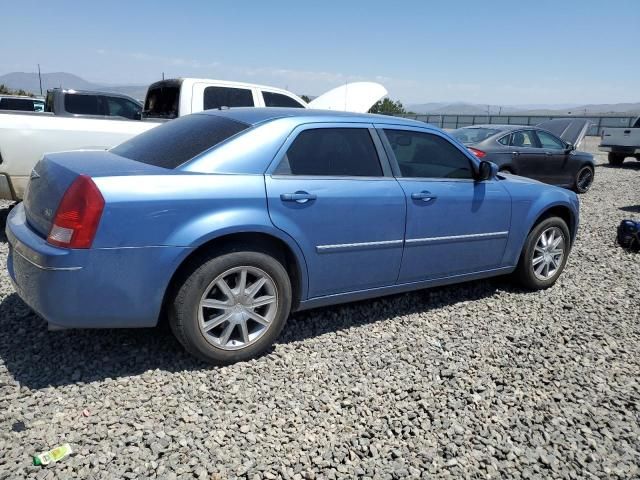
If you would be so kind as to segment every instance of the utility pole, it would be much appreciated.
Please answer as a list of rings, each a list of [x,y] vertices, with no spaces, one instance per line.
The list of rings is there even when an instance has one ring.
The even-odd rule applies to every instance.
[[[40,95],[43,95],[42,84],[41,73],[40,66],[38,63],[38,71],[39,81]]]
[[[501,115],[502,107],[503,106],[499,106],[499,115]]]
[[[165,77],[164,72],[162,72],[162,79],[164,82]]]

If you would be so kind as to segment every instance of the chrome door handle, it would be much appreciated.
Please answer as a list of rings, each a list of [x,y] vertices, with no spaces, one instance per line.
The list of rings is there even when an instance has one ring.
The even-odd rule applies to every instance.
[[[545,152],[545,155],[548,156],[552,156],[552,153],[550,152]]]
[[[284,193],[280,195],[281,201],[294,201],[301,204],[306,203],[317,198],[316,194],[311,194],[307,192],[302,191],[298,191],[294,193]]]
[[[512,155],[515,157],[520,155],[520,153],[515,151],[511,153],[513,154]]]
[[[437,198],[437,195],[435,195],[430,192],[426,191],[421,191],[423,192],[416,192],[411,194],[411,198],[415,200],[423,200],[424,202],[428,202]]]

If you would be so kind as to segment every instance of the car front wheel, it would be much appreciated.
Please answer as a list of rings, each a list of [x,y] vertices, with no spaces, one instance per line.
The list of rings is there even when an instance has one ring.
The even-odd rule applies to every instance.
[[[264,253],[247,251],[243,252],[234,252],[208,259],[188,273],[177,291],[169,310],[170,325],[176,337],[189,353],[210,363],[227,364],[254,358],[268,349],[276,340],[285,324],[291,308],[291,289],[290,280],[286,270],[278,260]]]
[[[590,188],[593,182],[594,178],[594,171],[593,167],[589,165],[585,165],[579,169],[576,175],[574,182],[574,191],[579,194],[587,192]]]
[[[535,290],[544,289],[553,285],[565,267],[570,248],[570,235],[566,223],[560,217],[550,217],[537,224],[528,235],[515,273],[518,280],[524,287]]]

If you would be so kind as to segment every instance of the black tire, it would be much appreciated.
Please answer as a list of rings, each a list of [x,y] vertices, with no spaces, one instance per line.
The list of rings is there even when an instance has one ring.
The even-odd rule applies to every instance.
[[[581,194],[586,193],[590,188],[593,182],[595,173],[594,168],[590,165],[583,165],[578,171],[575,176],[573,189],[576,193]]]
[[[609,153],[608,156],[608,161],[610,165],[615,166],[621,166],[625,160],[625,156],[623,154],[613,153]]]
[[[292,300],[292,292],[290,279],[286,270],[282,263],[266,253],[254,251],[237,251],[203,259],[202,263],[193,267],[182,276],[182,282],[178,287],[168,309],[169,322],[174,335],[189,353],[209,363],[218,364],[228,364],[255,358],[269,349],[278,337],[289,316]],[[272,281],[275,296],[274,317],[269,323],[264,332],[245,346],[230,350],[216,346],[209,332],[204,333],[200,326],[200,303],[204,295],[212,287],[212,282],[227,272],[247,268],[265,273],[268,280]],[[230,328],[234,335],[243,335],[243,329],[239,326]],[[222,323],[221,328],[233,322]],[[237,342],[243,342],[242,337]],[[257,328],[262,327],[256,323]],[[223,337],[221,333],[219,340]]]
[[[546,289],[552,286],[564,269],[570,250],[570,232],[564,220],[558,217],[549,217],[536,224],[528,235],[515,272],[515,276],[518,281],[523,287],[534,290]],[[533,262],[536,245],[540,239],[541,235],[549,230],[555,228],[554,232],[561,232],[564,244],[564,252],[556,271],[546,279],[539,278],[534,270]]]

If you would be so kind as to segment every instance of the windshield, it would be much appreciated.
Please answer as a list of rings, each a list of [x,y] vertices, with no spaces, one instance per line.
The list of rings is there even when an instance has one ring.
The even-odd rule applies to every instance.
[[[465,144],[472,144],[481,142],[494,135],[501,131],[497,129],[485,128],[467,128],[465,127],[452,131],[451,134],[456,139]]]
[[[207,150],[249,127],[247,124],[213,115],[194,114],[182,117],[146,131],[117,146],[110,150],[114,154],[136,161],[164,168],[174,169]]]

